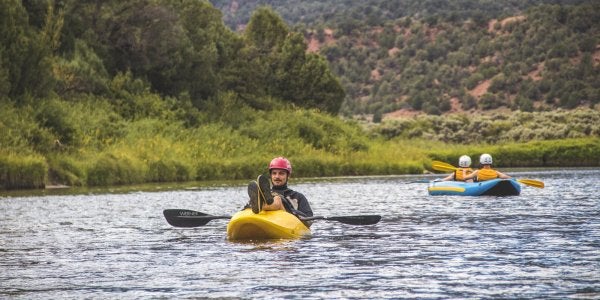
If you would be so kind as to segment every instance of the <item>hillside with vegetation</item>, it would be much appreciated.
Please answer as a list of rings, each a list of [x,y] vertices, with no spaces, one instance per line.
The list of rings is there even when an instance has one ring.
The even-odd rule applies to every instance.
[[[347,93],[340,113],[346,116],[367,114],[374,115],[374,120],[420,112],[436,115],[449,112],[492,110],[499,108],[524,111],[545,111],[560,108],[570,109],[582,106],[594,108],[600,100],[600,50],[597,46],[600,38],[600,3],[596,1],[382,1],[296,1],[293,5],[284,1],[248,1],[214,0],[215,5],[222,8],[229,25],[236,28],[243,28],[246,10],[261,4],[270,5],[292,24],[303,31],[311,50],[326,56],[333,71],[340,79]]]
[[[471,19],[483,23],[490,19],[499,19],[519,14],[528,8],[545,4],[552,5],[576,5],[594,2],[589,0],[525,0],[521,1],[511,0],[457,0],[451,1],[429,0],[365,0],[361,1],[347,0],[331,0],[327,1],[313,0],[290,1],[282,0],[209,0],[212,4],[223,12],[223,21],[234,30],[242,28],[247,23],[254,10],[261,6],[269,6],[279,14],[288,23],[300,26],[319,27],[323,26],[340,28],[345,31],[375,26],[383,26],[385,23],[405,17],[428,18],[442,19],[452,21]]]
[[[511,119],[456,120],[426,116],[402,123],[365,124],[342,115],[354,114],[347,97],[356,93],[330,57],[336,47],[353,60],[354,42],[344,49],[339,37],[332,37],[333,44],[311,49],[311,29],[288,25],[272,8],[262,7],[253,10],[242,31],[233,30],[224,24],[225,15],[207,1],[185,0],[177,2],[162,0],[106,1],[47,0],[39,1],[0,0],[0,183],[0,189],[39,188],[49,185],[96,186],[157,182],[255,178],[272,157],[284,155],[291,159],[298,176],[360,175],[421,173],[429,168],[432,159],[451,159],[462,153],[478,153],[483,150],[503,154],[496,160],[499,166],[546,166],[582,164],[600,166],[599,118],[597,109],[584,109],[526,113]],[[476,124],[490,127],[482,138],[443,134],[445,126],[458,126],[472,133],[479,128]],[[540,118],[551,120],[552,127],[536,127]],[[497,92],[510,93],[509,85],[501,85]],[[519,125],[506,133],[507,124],[517,121]],[[425,20],[411,18],[411,24],[424,24]],[[351,31],[346,37],[353,38],[357,32]],[[598,68],[594,66],[591,71],[596,77]],[[407,77],[403,85],[413,82]]]

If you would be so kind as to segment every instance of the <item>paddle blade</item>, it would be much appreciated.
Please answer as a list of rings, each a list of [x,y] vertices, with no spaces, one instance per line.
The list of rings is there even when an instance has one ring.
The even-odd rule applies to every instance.
[[[436,170],[437,171],[448,172],[452,172],[456,170],[457,168],[447,163],[439,161],[432,161],[432,169]]]
[[[229,219],[229,216],[217,216],[211,215],[204,213],[191,210],[179,209],[165,209],[163,212],[167,222],[171,225],[175,227],[197,227],[205,225],[210,221],[216,219]]]
[[[370,225],[378,223],[381,219],[381,215],[359,215],[357,216],[345,216],[333,217],[329,217],[326,219],[333,220],[346,224],[353,225]]]
[[[326,217],[322,216],[304,217],[300,217],[301,222],[302,221],[325,220],[332,221],[337,221],[345,224],[354,225],[370,225],[378,223],[381,219],[381,215],[358,215],[356,216],[346,216]]]
[[[536,180],[530,179],[518,179],[517,181],[526,185],[527,185],[538,188],[544,188],[545,186],[544,182]]]

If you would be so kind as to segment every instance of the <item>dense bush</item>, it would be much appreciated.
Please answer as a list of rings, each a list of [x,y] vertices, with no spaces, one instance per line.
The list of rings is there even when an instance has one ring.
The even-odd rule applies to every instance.
[[[39,155],[22,155],[10,152],[0,151],[0,189],[16,189],[39,188],[44,188],[45,186],[48,172],[48,166],[44,158]]]
[[[501,114],[497,113],[486,115],[451,115],[447,117],[422,115],[417,117],[394,120],[386,120],[379,125],[373,128],[373,131],[390,139],[395,137],[408,138],[427,138],[444,142],[465,144],[482,143],[526,142],[532,140],[550,140],[585,137],[600,138],[600,111],[589,109],[578,109],[573,111],[561,110],[546,112],[518,112],[511,114]]]
[[[108,153],[100,156],[89,167],[87,175],[87,184],[91,186],[102,185],[117,185],[138,183],[145,182],[144,174],[146,173],[144,169],[148,167],[136,157],[131,157],[131,153],[124,153],[117,155]]]
[[[598,155],[600,148],[600,139],[570,139],[566,140],[531,141],[526,143],[509,143],[501,145],[457,145],[444,150],[430,151],[429,156],[434,160],[438,160],[448,162],[456,166],[461,155],[469,155],[473,160],[473,167],[479,166],[478,159],[482,153],[488,153],[492,155],[494,160],[494,166],[499,167],[553,167],[564,166],[583,167],[598,166],[600,163],[600,155]]]

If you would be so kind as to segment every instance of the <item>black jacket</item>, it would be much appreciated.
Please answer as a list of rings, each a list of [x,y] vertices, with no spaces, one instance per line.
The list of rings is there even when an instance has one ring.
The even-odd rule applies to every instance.
[[[283,186],[273,186],[272,191],[279,194],[283,196],[283,204],[286,210],[294,215],[308,217],[313,216],[313,212],[307,199],[303,194],[290,189],[285,185]]]

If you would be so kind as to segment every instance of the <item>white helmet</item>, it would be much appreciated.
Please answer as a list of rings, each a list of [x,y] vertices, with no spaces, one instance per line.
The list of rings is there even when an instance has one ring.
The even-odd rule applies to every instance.
[[[470,157],[466,155],[462,155],[459,159],[459,163],[458,163],[460,167],[466,168],[470,166],[472,161]]]
[[[485,165],[491,165],[492,163],[492,156],[489,154],[482,154],[480,157],[480,164]]]

